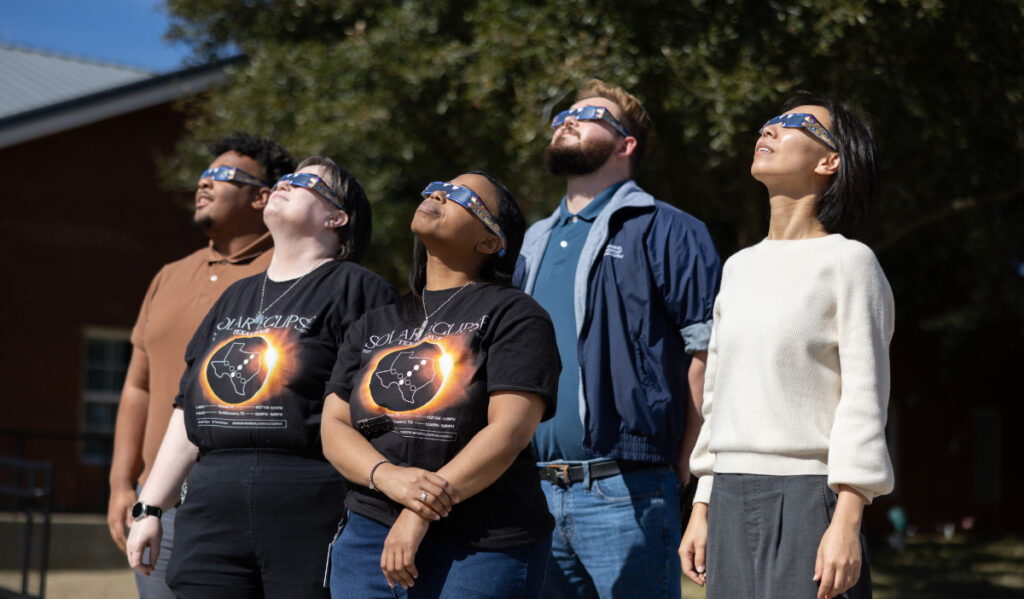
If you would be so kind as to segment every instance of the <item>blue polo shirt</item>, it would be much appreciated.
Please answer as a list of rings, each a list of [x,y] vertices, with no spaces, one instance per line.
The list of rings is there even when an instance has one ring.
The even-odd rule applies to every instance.
[[[533,444],[539,461],[591,459],[584,452],[582,445],[583,433],[579,403],[579,384],[578,339],[575,319],[573,289],[579,257],[594,221],[624,181],[606,188],[576,215],[568,211],[565,196],[561,201],[558,220],[553,229],[539,266],[532,296],[549,313],[554,325],[557,344],[563,367],[559,380],[556,414],[553,418],[540,424],[535,433]]]

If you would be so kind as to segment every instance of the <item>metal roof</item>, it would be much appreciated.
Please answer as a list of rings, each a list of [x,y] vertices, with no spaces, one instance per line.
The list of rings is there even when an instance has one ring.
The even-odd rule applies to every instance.
[[[104,86],[88,91],[83,84],[73,96],[62,96],[54,92],[49,97],[12,114],[0,114],[0,148],[6,147],[152,106],[202,92],[227,80],[229,68],[242,66],[247,60],[246,55],[238,55],[158,75],[153,75],[143,71],[114,66],[109,68],[135,73],[135,78],[114,84],[109,78]],[[18,76],[27,79],[61,78],[56,75],[45,77],[32,70]],[[8,84],[7,76],[0,66],[0,98]],[[4,53],[0,51],[0,64],[2,66]],[[46,85],[38,83],[39,89],[47,89]],[[50,89],[57,88],[61,84],[53,83]],[[78,61],[93,66],[97,65],[84,61]],[[12,50],[9,46],[1,50]],[[68,85],[61,93],[70,89]]]
[[[0,118],[40,108],[152,77],[153,73],[143,70],[64,56],[8,45],[0,44]]]

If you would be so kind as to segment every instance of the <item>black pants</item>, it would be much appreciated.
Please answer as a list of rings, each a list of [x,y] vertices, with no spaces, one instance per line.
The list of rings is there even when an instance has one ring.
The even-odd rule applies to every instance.
[[[329,463],[306,457],[263,450],[216,451],[201,457],[189,476],[187,498],[178,511],[173,549],[167,576],[169,586],[179,598],[267,598],[329,598],[329,593],[322,586],[328,544],[344,511],[345,482]]]

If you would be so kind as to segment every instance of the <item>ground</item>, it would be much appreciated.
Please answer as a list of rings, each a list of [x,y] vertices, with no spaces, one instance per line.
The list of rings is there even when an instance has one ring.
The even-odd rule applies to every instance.
[[[898,553],[887,546],[871,547],[873,599],[997,599],[1024,598],[1024,537],[1006,537],[982,539],[958,537],[946,542],[941,537],[919,536],[908,539],[904,550]],[[683,599],[700,599],[704,597],[703,590],[687,580],[683,581]]]
[[[897,552],[886,547],[875,547],[872,552],[874,599],[997,599],[1024,598],[1024,537],[1005,537],[978,539],[956,537],[949,542],[936,537],[917,537],[909,539],[903,552]],[[53,570],[48,574],[46,596],[50,599],[129,599],[136,596],[132,574],[126,568],[118,570]],[[20,588],[20,579],[17,573],[0,570],[0,588]],[[683,599],[704,598],[703,590],[686,580],[683,584]],[[35,593],[38,582],[33,580],[29,590]]]

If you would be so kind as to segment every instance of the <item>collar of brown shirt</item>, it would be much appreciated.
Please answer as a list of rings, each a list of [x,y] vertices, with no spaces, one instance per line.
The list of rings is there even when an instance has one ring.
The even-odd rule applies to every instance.
[[[207,260],[209,264],[220,263],[228,263],[235,264],[247,262],[262,254],[273,246],[273,242],[269,232],[266,232],[247,246],[230,255],[226,256],[217,251],[214,247],[212,239],[207,246]]]

